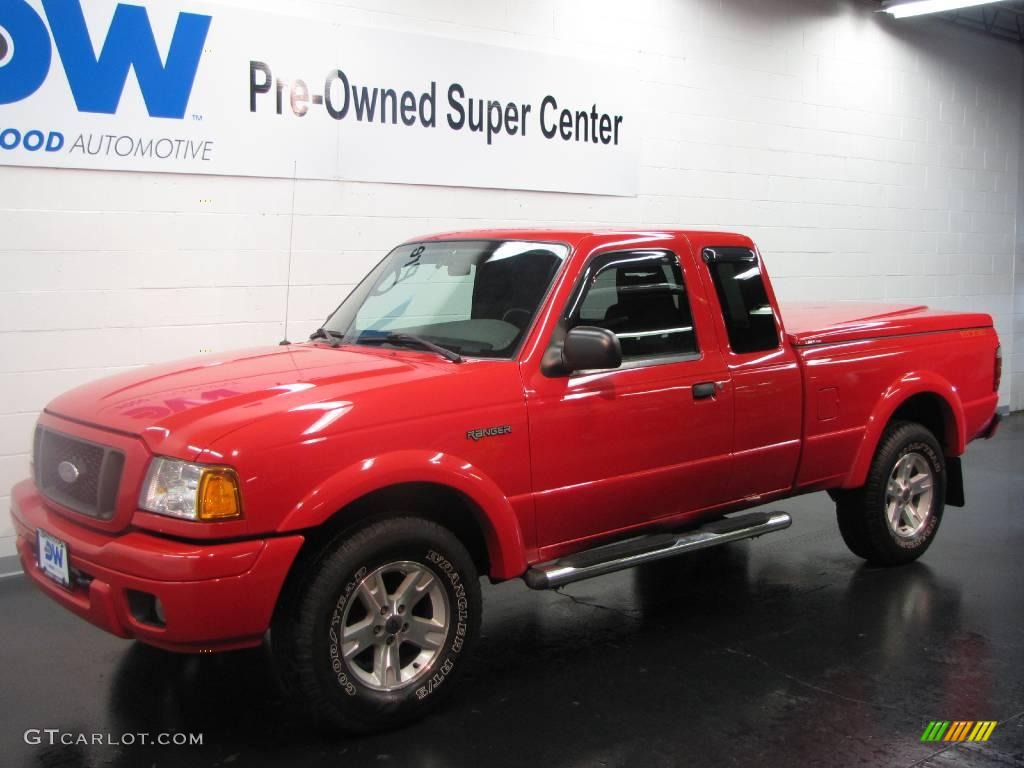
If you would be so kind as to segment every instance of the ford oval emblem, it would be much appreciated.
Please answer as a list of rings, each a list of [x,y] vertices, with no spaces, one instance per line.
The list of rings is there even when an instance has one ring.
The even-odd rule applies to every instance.
[[[58,475],[63,482],[67,484],[73,484],[79,478],[81,473],[78,467],[70,461],[66,460],[59,463],[57,469]]]

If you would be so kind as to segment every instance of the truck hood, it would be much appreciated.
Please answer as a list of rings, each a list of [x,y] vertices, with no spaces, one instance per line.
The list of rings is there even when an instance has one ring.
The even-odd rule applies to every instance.
[[[216,356],[209,355],[140,369],[95,381],[60,395],[45,408],[47,413],[100,428],[140,436],[152,452],[188,458],[197,457],[207,445],[240,426],[277,413],[313,406],[324,401],[348,400],[363,391],[445,376],[457,369],[469,367],[419,353],[389,350],[326,347],[318,344],[300,344],[288,346],[250,349]]]
[[[779,307],[788,338],[793,345],[798,346],[848,342],[871,338],[991,327],[993,323],[990,314],[934,310],[924,305],[898,305],[848,301],[825,303],[786,302]]]

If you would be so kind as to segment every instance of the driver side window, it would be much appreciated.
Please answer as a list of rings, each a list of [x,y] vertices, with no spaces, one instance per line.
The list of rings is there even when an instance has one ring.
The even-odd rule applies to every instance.
[[[695,354],[698,350],[691,311],[679,262],[672,253],[647,251],[609,254],[598,258],[587,269],[583,293],[569,322],[569,328],[583,325],[602,327],[614,332],[620,341],[624,360]]]

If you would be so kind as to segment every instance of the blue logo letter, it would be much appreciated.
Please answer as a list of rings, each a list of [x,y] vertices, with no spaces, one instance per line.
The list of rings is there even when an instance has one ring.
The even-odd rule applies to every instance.
[[[33,94],[45,81],[51,62],[51,47],[48,31],[36,12],[23,0],[4,0],[0,5],[0,62],[6,61],[0,67],[0,104],[7,104],[19,101]]]
[[[43,5],[75,100],[79,111],[112,114],[116,112],[130,68],[134,67],[141,91],[150,116],[182,119],[184,116],[211,20],[209,16],[186,13],[179,14],[165,65],[161,60],[146,9],[140,6],[118,4],[98,60],[90,39],[79,0],[43,0]]]

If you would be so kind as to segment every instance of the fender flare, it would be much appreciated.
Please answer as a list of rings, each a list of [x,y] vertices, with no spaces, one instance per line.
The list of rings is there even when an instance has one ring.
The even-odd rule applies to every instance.
[[[966,448],[965,417],[963,406],[955,387],[938,374],[928,371],[913,371],[905,374],[886,389],[867,420],[865,432],[850,471],[842,485],[843,488],[859,488],[866,480],[870,465],[885,428],[898,408],[914,395],[927,394],[936,396],[944,405],[944,417],[947,422],[947,433],[940,440],[947,455],[960,456]]]
[[[464,459],[435,451],[405,450],[361,460],[339,470],[304,496],[286,515],[278,530],[284,532],[319,526],[348,505],[373,492],[404,483],[429,483],[453,489],[469,499],[479,511],[475,516],[480,527],[488,550],[491,578],[506,579],[521,575],[526,569],[525,545],[518,518],[507,497],[489,477]]]

